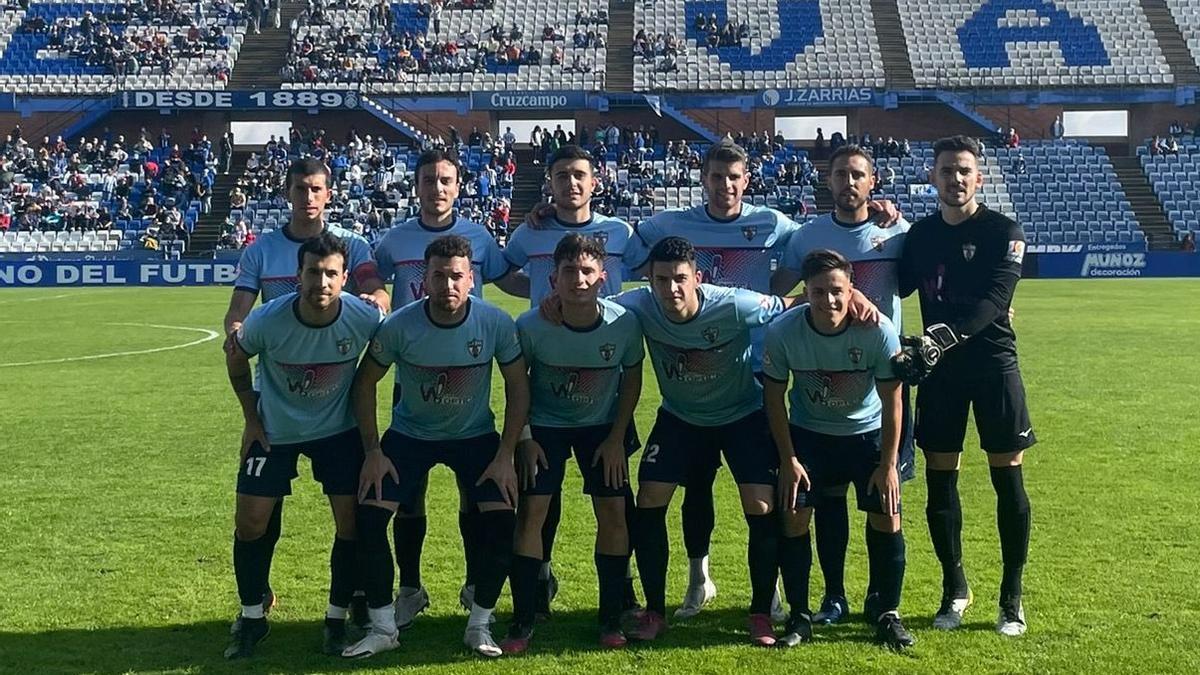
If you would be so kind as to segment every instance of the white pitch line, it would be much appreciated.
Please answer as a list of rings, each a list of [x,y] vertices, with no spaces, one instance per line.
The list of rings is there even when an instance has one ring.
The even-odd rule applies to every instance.
[[[77,297],[84,293],[66,293],[62,294],[47,296],[40,296],[14,299],[0,300],[0,304],[8,304],[26,302],[33,302],[37,301],[58,299],[70,297]]]
[[[136,323],[110,323],[106,325],[129,326],[188,331],[206,334],[205,337],[182,344],[156,348],[63,358],[35,361],[8,363],[0,363],[0,368],[24,366],[53,364],[80,361],[94,360],[117,357],[155,353],[181,349],[201,344],[218,338],[221,334],[212,330],[191,327]]]

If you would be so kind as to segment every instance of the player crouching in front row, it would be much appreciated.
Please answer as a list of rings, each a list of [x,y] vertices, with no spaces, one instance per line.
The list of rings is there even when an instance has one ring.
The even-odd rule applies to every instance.
[[[371,633],[343,653],[349,657],[365,657],[398,647],[398,633],[391,603],[395,571],[387,533],[392,515],[400,508],[412,508],[433,465],[441,463],[452,469],[478,511],[481,553],[490,563],[481,567],[463,642],[478,654],[494,658],[502,653],[489,631],[492,613],[508,573],[512,555],[517,485],[512,457],[529,410],[529,384],[514,322],[504,311],[469,294],[474,285],[470,242],[454,234],[432,241],[425,250],[427,298],[396,311],[382,324],[359,368],[353,388],[353,405],[366,453],[359,485],[358,529],[364,562],[362,574],[372,626]],[[393,363],[399,370],[400,398],[395,402],[390,427],[380,441],[376,420],[376,386]],[[494,359],[505,381],[504,435],[495,433],[495,417],[489,404]]]
[[[852,322],[847,309],[853,288],[851,265],[840,253],[821,249],[808,254],[801,265],[808,305],[777,319],[768,327],[764,352],[765,409],[780,459],[779,482],[783,528],[779,556],[784,589],[792,611],[782,643],[791,646],[812,638],[808,596],[812,557],[809,529],[814,499],[829,487],[854,483],[859,509],[867,513],[866,539],[869,562],[869,587],[877,592],[865,610],[867,620],[876,624],[876,640],[895,650],[914,645],[914,639],[901,623],[898,610],[905,567],[905,548],[900,519],[900,488],[896,463],[899,446],[902,403],[900,382],[893,377],[892,359],[901,350],[896,328],[883,316],[877,325]],[[789,375],[795,379],[789,396],[790,416],[784,401]]]

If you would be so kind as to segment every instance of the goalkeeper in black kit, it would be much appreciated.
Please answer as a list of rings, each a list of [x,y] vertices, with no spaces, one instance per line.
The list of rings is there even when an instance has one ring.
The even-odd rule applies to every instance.
[[[972,405],[983,450],[987,453],[992,482],[997,496],[997,518],[1003,565],[996,630],[1003,635],[1018,636],[1026,632],[1026,619],[1021,600],[1021,579],[1029,545],[1030,507],[1022,479],[1022,453],[1036,442],[1026,405],[1009,310],[1022,267],[1025,244],[1023,231],[1015,221],[976,202],[976,191],[982,184],[979,144],[971,138],[956,136],[935,143],[934,180],[941,211],[915,223],[907,235],[900,268],[900,292],[904,297],[917,290],[925,329],[921,335],[905,337],[895,363],[895,374],[911,384],[920,384],[916,400],[915,438],[925,455],[928,498],[926,513],[932,542],[943,571],[943,596],[932,626],[946,630],[958,628],[973,599],[962,564],[962,512],[956,484],[969,410]]]

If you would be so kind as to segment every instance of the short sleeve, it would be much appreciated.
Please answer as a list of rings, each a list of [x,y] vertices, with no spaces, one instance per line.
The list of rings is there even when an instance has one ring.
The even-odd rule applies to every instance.
[[[509,238],[503,251],[503,256],[512,267],[523,268],[528,261],[528,255],[525,249],[524,240],[527,236],[527,231],[528,225],[520,224]]]
[[[370,343],[369,352],[370,356],[383,367],[389,367],[399,359],[403,347],[401,343],[402,335],[399,328],[400,322],[395,320],[399,314],[394,314],[386,320],[379,327]]]
[[[783,214],[779,214],[775,231],[776,235],[776,239],[772,247],[776,252],[786,252],[792,240],[796,238],[796,234],[801,230],[802,225]]]
[[[266,321],[264,307],[260,307],[249,314],[237,331],[235,338],[238,345],[247,355],[252,356],[259,354],[266,348],[265,340],[267,331],[264,325]]]
[[[777,382],[786,383],[790,374],[784,342],[784,332],[780,326],[772,326],[767,329],[764,341],[764,349],[762,361],[762,371],[765,377]]]
[[[521,346],[517,334],[517,329],[514,321],[501,310],[497,309],[493,314],[495,346],[494,357],[502,365],[508,365],[522,356]]]
[[[385,235],[378,243],[375,248],[373,254],[378,273],[382,281],[386,283],[391,281],[394,276],[394,260],[389,248],[388,241],[389,237]]]
[[[734,298],[739,319],[747,325],[752,327],[765,325],[784,311],[782,299],[777,296],[762,294],[744,289],[735,289]]]
[[[792,233],[788,238],[784,251],[782,262],[782,266],[787,269],[795,271],[800,271],[804,257],[808,252],[805,242],[805,237],[800,233]]]
[[[235,283],[235,289],[244,290],[251,292],[257,295],[261,287],[261,273],[262,269],[261,246],[256,243],[247,248],[240,257],[237,277]]]
[[[533,346],[533,337],[528,325],[522,321],[518,321],[516,324],[519,347],[522,354],[527,356],[527,361],[531,361],[534,353]]]
[[[637,269],[644,265],[649,257],[650,250],[656,241],[655,234],[657,228],[652,218],[641,222],[635,227],[626,243],[623,258],[625,265],[632,271]]]
[[[627,312],[621,319],[626,336],[627,342],[622,361],[623,368],[631,368],[642,362],[645,356],[643,339],[639,319],[631,312]]]
[[[481,253],[480,264],[484,283],[491,283],[505,276],[513,267],[506,258],[503,251],[493,237],[487,235],[483,244]]]
[[[348,240],[350,255],[349,269],[351,273],[350,277],[356,290],[363,288],[367,281],[376,280],[382,284],[379,271],[369,245],[365,240],[355,237]]]
[[[882,320],[878,326],[880,333],[880,349],[873,370],[874,376],[877,381],[891,380],[896,379],[893,369],[892,359],[900,350],[900,342],[898,334],[893,324],[889,321]]]

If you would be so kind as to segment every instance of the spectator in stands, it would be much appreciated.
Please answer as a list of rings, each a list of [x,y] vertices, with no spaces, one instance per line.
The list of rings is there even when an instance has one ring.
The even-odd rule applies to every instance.
[[[1180,149],[1177,141],[1174,136],[1168,136],[1163,145],[1163,149],[1162,151],[1164,155],[1179,155]]]
[[[1148,150],[1150,155],[1155,156],[1163,154],[1165,150],[1165,142],[1163,138],[1157,135],[1149,142]]]
[[[1012,149],[1018,148],[1020,145],[1020,138],[1015,128],[1010,128],[1005,139],[1005,147]]]
[[[230,208],[233,209],[245,209],[247,202],[247,197],[240,185],[235,185],[232,189],[229,196]]]
[[[826,157],[826,140],[822,128],[817,128],[814,143],[814,157],[818,159],[822,159]]]
[[[1023,175],[1027,173],[1027,164],[1025,158],[1023,157],[1023,153],[1018,153],[1014,160],[1013,167],[1014,172],[1019,175]]]
[[[1181,243],[1181,250],[1185,253],[1196,253],[1197,249],[1197,246],[1194,232],[1188,232],[1184,234]]]
[[[1062,120],[1062,116],[1060,113],[1055,119],[1051,126],[1051,137],[1056,140],[1062,138],[1065,134],[1065,128]]]
[[[1168,130],[1168,134],[1171,136],[1178,136],[1183,133],[1183,129],[1178,120],[1173,120],[1170,124]]]

